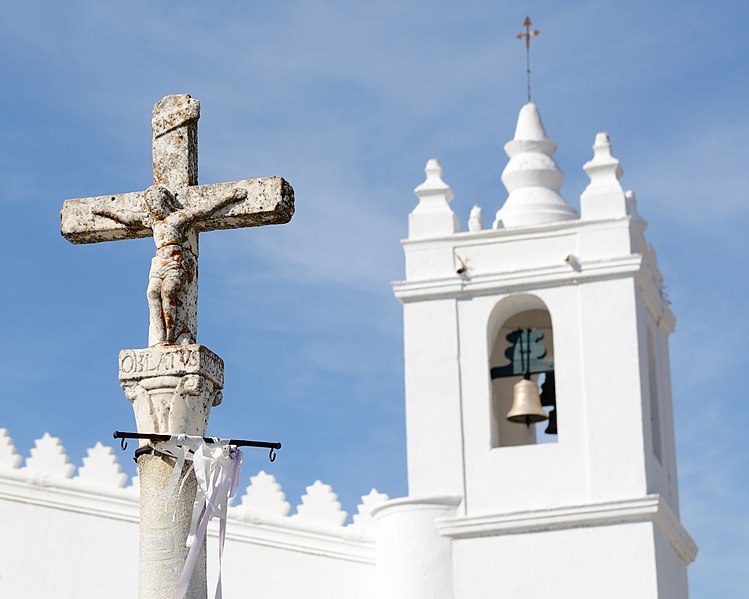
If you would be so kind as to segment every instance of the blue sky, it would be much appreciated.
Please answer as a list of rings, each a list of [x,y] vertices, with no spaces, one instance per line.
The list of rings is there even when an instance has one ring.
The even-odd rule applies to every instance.
[[[277,476],[293,506],[315,478],[331,484],[349,514],[371,486],[395,496],[406,493],[401,310],[388,285],[403,276],[401,240],[427,158],[438,156],[455,194],[453,207],[464,224],[474,202],[492,215],[507,195],[498,178],[507,160],[501,147],[511,136],[525,93],[523,46],[514,36],[527,13],[542,31],[533,48],[534,94],[566,178],[562,194],[575,206],[587,180],[582,170],[597,131],[607,130],[625,171],[624,185],[635,191],[679,322],[671,346],[683,521],[702,549],[690,572],[692,598],[747,596],[739,575],[749,556],[748,461],[744,436],[749,416],[742,375],[747,372],[746,266],[749,171],[746,166],[749,5],[742,2],[545,1],[377,2],[310,1],[244,2],[71,1],[66,3],[1,0],[0,57],[2,127],[0,131],[0,203],[5,223],[0,241],[3,269],[1,360],[4,398],[0,425],[8,428],[22,455],[45,430],[61,438],[76,465],[97,440],[107,440],[114,429],[133,429],[133,416],[117,382],[116,354],[120,348],[145,346],[147,334],[146,281],[152,246],[150,239],[76,247],[60,238],[58,213],[64,199],[144,189],[151,183],[150,112],[153,103],[169,93],[189,93],[201,100],[200,181],[204,183],[281,174],[295,186],[298,212],[289,226],[205,234],[201,239],[199,340],[225,358],[227,379],[224,404],[211,414],[210,433],[282,441],[285,448],[271,469],[260,452],[248,459],[245,477],[263,467]],[[129,454],[119,454],[130,473]]]

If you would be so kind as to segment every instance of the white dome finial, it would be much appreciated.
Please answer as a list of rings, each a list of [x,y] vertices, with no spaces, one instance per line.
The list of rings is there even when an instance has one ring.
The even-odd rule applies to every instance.
[[[548,141],[548,137],[542,122],[540,114],[536,105],[531,102],[527,102],[521,109],[519,114],[514,136],[514,140],[523,140]]]
[[[520,110],[514,137],[504,148],[510,160],[502,174],[502,180],[509,193],[507,200],[496,216],[493,228],[532,225],[575,219],[577,215],[576,211],[566,203],[559,193],[564,176],[552,157],[556,150],[556,144],[548,139],[539,111],[535,104],[528,102]]]

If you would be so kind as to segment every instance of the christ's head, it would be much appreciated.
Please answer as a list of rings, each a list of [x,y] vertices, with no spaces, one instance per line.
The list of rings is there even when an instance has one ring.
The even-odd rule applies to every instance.
[[[149,188],[145,195],[145,199],[146,205],[151,215],[157,220],[162,220],[177,209],[175,205],[172,193],[165,186],[154,186]]]

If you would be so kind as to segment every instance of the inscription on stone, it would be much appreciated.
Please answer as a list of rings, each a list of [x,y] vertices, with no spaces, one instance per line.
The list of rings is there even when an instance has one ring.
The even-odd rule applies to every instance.
[[[122,350],[119,355],[119,377],[121,381],[142,379],[147,377],[162,376],[181,376],[187,374],[199,374],[205,376],[220,388],[223,388],[223,360],[204,346],[196,344],[177,346],[159,346],[142,349],[132,349]]]

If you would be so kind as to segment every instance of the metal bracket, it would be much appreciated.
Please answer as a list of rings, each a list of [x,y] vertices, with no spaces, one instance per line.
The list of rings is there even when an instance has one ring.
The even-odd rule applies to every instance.
[[[128,446],[126,439],[146,439],[156,443],[170,440],[174,435],[153,433],[136,433],[130,432],[114,431],[113,438],[120,439],[120,443],[122,450],[126,450]],[[237,439],[228,439],[228,445],[264,448],[269,448],[269,461],[274,462],[277,456],[276,451],[282,447],[281,442],[273,442],[257,441]],[[205,442],[214,444],[218,442],[218,438],[206,437],[201,437]],[[144,448],[137,449],[135,454],[151,452],[154,448]]]

